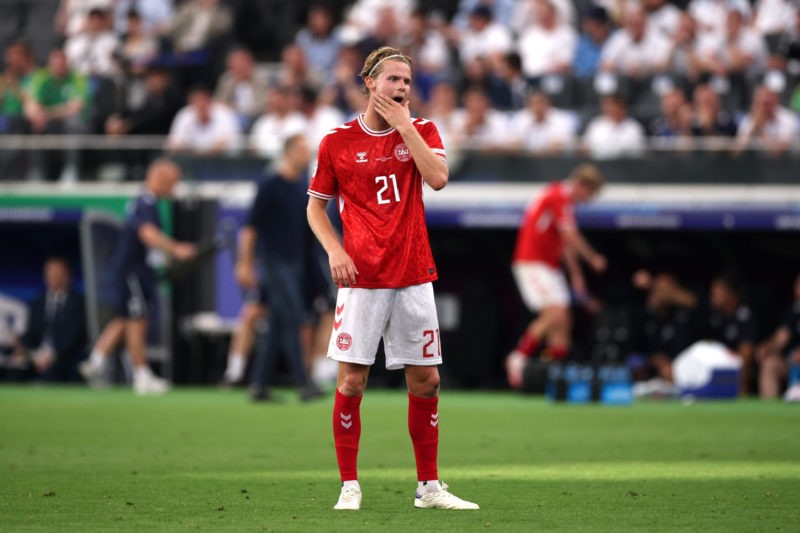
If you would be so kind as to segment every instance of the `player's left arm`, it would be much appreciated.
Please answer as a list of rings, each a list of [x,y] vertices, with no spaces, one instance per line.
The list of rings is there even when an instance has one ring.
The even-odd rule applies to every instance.
[[[579,300],[587,296],[586,291],[586,287],[584,277],[579,262],[578,256],[576,250],[572,247],[568,246],[563,249],[563,257],[564,263],[568,272],[572,287],[576,297]]]
[[[566,246],[574,249],[595,271],[600,272],[604,271],[607,265],[606,258],[595,250],[588,242],[577,227],[573,224],[560,226],[560,232],[565,241]]]
[[[440,190],[446,186],[449,176],[449,172],[446,162],[433,152],[432,148],[428,145],[414,125],[410,117],[409,102],[401,104],[384,95],[374,94],[373,99],[376,110],[387,122],[391,126],[395,128],[402,137],[410,152],[415,164],[420,172],[424,181],[434,190]]]

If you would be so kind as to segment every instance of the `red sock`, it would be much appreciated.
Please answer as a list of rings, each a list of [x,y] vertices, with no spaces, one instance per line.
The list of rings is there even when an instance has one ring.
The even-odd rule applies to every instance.
[[[519,340],[517,345],[516,350],[522,353],[527,357],[531,357],[534,352],[539,344],[539,340],[537,339],[527,331],[526,331]]]
[[[569,351],[567,347],[561,346],[554,346],[549,348],[549,352],[552,359],[557,361],[563,359],[567,356]]]
[[[438,480],[437,462],[439,429],[438,404],[438,397],[424,398],[416,397],[409,392],[408,424],[415,455],[417,469],[418,481]]]
[[[338,465],[342,482],[357,479],[357,459],[360,436],[361,432],[360,407],[362,396],[350,397],[343,395],[337,390],[335,394],[335,400],[333,412],[333,432]]]

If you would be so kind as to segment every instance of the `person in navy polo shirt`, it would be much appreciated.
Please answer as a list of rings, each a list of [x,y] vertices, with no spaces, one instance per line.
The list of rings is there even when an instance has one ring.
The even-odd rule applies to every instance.
[[[189,259],[197,253],[194,244],[176,241],[163,233],[158,208],[158,199],[170,197],[180,178],[180,169],[174,162],[164,159],[160,159],[153,162],[148,169],[142,192],[128,204],[125,225],[110,264],[115,295],[115,316],[106,326],[94,346],[89,359],[80,365],[80,372],[91,386],[96,387],[106,385],[106,367],[109,355],[123,338],[133,366],[133,389],[138,394],[161,394],[169,389],[167,381],[154,375],[146,360],[148,311],[154,307],[157,295],[157,275],[153,267],[165,264],[167,255],[179,260]]]

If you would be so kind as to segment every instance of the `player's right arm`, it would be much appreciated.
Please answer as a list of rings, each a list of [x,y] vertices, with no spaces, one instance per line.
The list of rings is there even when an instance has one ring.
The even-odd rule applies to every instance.
[[[307,210],[307,216],[310,227],[328,255],[332,279],[339,287],[349,287],[355,284],[358,271],[353,260],[345,250],[328,216],[326,209],[327,201],[310,195]]]

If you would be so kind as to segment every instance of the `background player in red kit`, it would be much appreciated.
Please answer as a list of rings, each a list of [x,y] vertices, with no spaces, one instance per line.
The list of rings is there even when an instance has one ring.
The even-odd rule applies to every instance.
[[[562,359],[569,353],[571,337],[570,296],[565,277],[560,268],[562,257],[567,268],[575,296],[580,299],[586,296],[585,282],[579,264],[579,257],[584,259],[596,272],[604,271],[607,260],[592,248],[578,229],[573,214],[573,203],[589,202],[603,186],[603,178],[595,166],[586,164],[576,168],[566,181],[549,184],[527,207],[518,235],[512,265],[514,277],[523,300],[530,311],[539,313],[531,323],[505,362],[509,384],[514,388],[521,388],[523,371],[528,360],[542,341],[547,342],[551,359]]]
[[[411,59],[396,48],[382,47],[368,55],[361,73],[368,104],[364,115],[329,132],[320,144],[317,171],[309,187],[308,222],[328,255],[332,277],[339,289],[328,356],[339,363],[333,418],[333,432],[342,487],[335,509],[359,510],[362,496],[357,474],[357,458],[361,427],[359,405],[382,336],[388,369],[404,368],[409,398],[408,425],[416,460],[418,480],[415,508],[475,509],[479,506],[452,495],[438,479],[437,463],[439,422],[438,411],[439,374],[436,365],[441,363],[440,337],[431,281],[438,279],[426,229],[422,193],[423,181],[436,191],[445,187],[449,176],[443,146],[435,125],[427,120],[410,118]],[[343,226],[343,244],[339,240],[326,213],[326,202],[337,198]]]

